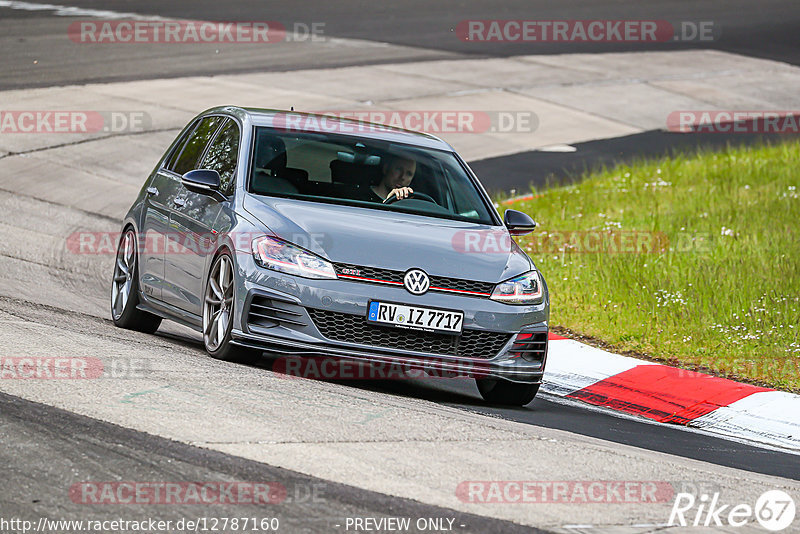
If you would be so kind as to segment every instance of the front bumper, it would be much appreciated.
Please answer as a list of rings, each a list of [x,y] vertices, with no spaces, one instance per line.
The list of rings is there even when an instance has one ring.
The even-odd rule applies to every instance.
[[[390,287],[343,280],[310,280],[247,266],[247,260],[242,258],[244,266],[237,290],[237,317],[232,334],[232,342],[237,345],[266,351],[275,354],[307,358],[333,358],[388,365],[452,375],[465,375],[477,378],[497,378],[523,383],[541,383],[546,361],[546,337],[548,329],[548,299],[539,305],[513,306],[482,298],[436,293],[414,296],[400,287]],[[460,310],[464,312],[464,330],[470,330],[472,340],[484,333],[495,338],[503,334],[507,341],[493,345],[492,354],[484,354],[479,358],[419,350],[408,350],[396,344],[390,347],[364,343],[364,339],[333,339],[322,334],[308,309],[346,314],[352,319],[366,318],[369,299]],[[544,351],[538,362],[521,358],[515,336],[520,333],[537,335],[545,341]],[[255,324],[248,317],[254,297],[274,308],[274,319]]]
[[[261,350],[271,353],[304,358],[331,358],[352,360],[374,364],[382,364],[433,373],[434,376],[445,376],[449,377],[466,376],[479,379],[488,378],[502,379],[522,383],[541,383],[544,370],[544,362],[536,364],[505,359],[499,361],[451,358],[444,355],[416,354],[411,355],[381,350],[377,347],[362,349],[349,346],[321,343],[315,344],[292,340],[285,338],[234,332],[232,338],[232,343],[239,346]]]

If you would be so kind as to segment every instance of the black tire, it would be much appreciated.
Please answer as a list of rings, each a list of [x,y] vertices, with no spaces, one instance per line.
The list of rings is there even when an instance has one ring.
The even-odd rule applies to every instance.
[[[133,229],[129,228],[120,236],[112,279],[111,300],[111,313],[114,324],[118,327],[152,334],[159,328],[162,318],[136,308],[139,303],[138,270],[138,257],[136,235]],[[122,295],[126,292],[127,296]]]
[[[233,278],[233,272],[234,264],[231,255],[226,251],[216,257],[208,273],[204,292],[202,333],[204,345],[207,352],[213,358],[225,361],[241,363],[252,363],[260,357],[261,351],[242,347],[234,345],[231,341],[233,321],[233,309],[235,285]],[[219,316],[217,310],[227,318],[222,320],[225,324],[223,330],[224,334],[221,341],[218,339],[220,324],[217,320]],[[218,282],[222,278],[229,279],[229,285]],[[227,274],[220,271],[227,268]],[[219,293],[224,298],[218,299]],[[222,266],[227,263],[227,267]]]
[[[483,398],[487,403],[496,405],[517,406],[524,406],[530,403],[536,396],[540,388],[540,384],[532,384],[516,383],[504,380],[496,379],[476,379],[476,383],[480,393]]]

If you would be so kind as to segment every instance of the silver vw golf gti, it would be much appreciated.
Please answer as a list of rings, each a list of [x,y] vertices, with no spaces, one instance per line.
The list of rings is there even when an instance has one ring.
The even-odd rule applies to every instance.
[[[201,331],[206,351],[215,358],[240,361],[263,354],[329,359],[473,376],[485,401],[496,404],[523,405],[534,399],[541,383],[547,354],[549,299],[544,278],[511,237],[531,232],[536,224],[526,214],[508,209],[503,220],[470,168],[447,143],[433,136],[384,126],[308,114],[221,106],[204,112],[191,121],[163,155],[124,219],[113,275],[111,299],[113,321],[120,327],[153,333],[165,318]]]

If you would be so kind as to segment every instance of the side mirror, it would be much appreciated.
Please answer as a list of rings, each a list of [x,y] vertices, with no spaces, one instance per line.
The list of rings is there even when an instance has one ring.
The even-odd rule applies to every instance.
[[[217,170],[201,169],[192,170],[183,175],[182,182],[188,189],[200,193],[216,196],[215,193],[218,194],[221,184],[221,178]]]
[[[509,209],[505,211],[504,218],[504,223],[512,236],[519,236],[527,234],[535,230],[536,224],[528,214],[515,210]]]

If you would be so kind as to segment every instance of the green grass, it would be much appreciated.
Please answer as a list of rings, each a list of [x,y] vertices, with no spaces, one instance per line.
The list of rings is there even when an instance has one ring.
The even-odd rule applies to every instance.
[[[800,142],[735,149],[638,163],[585,176],[577,185],[537,191],[538,197],[504,206],[530,213],[540,225],[535,232],[520,240],[548,282],[551,298],[551,324],[603,341],[619,352],[632,351],[671,364],[791,391],[800,391],[800,159]],[[610,239],[640,238],[649,251],[618,252]],[[586,242],[575,237],[606,238],[606,245],[587,251]]]

